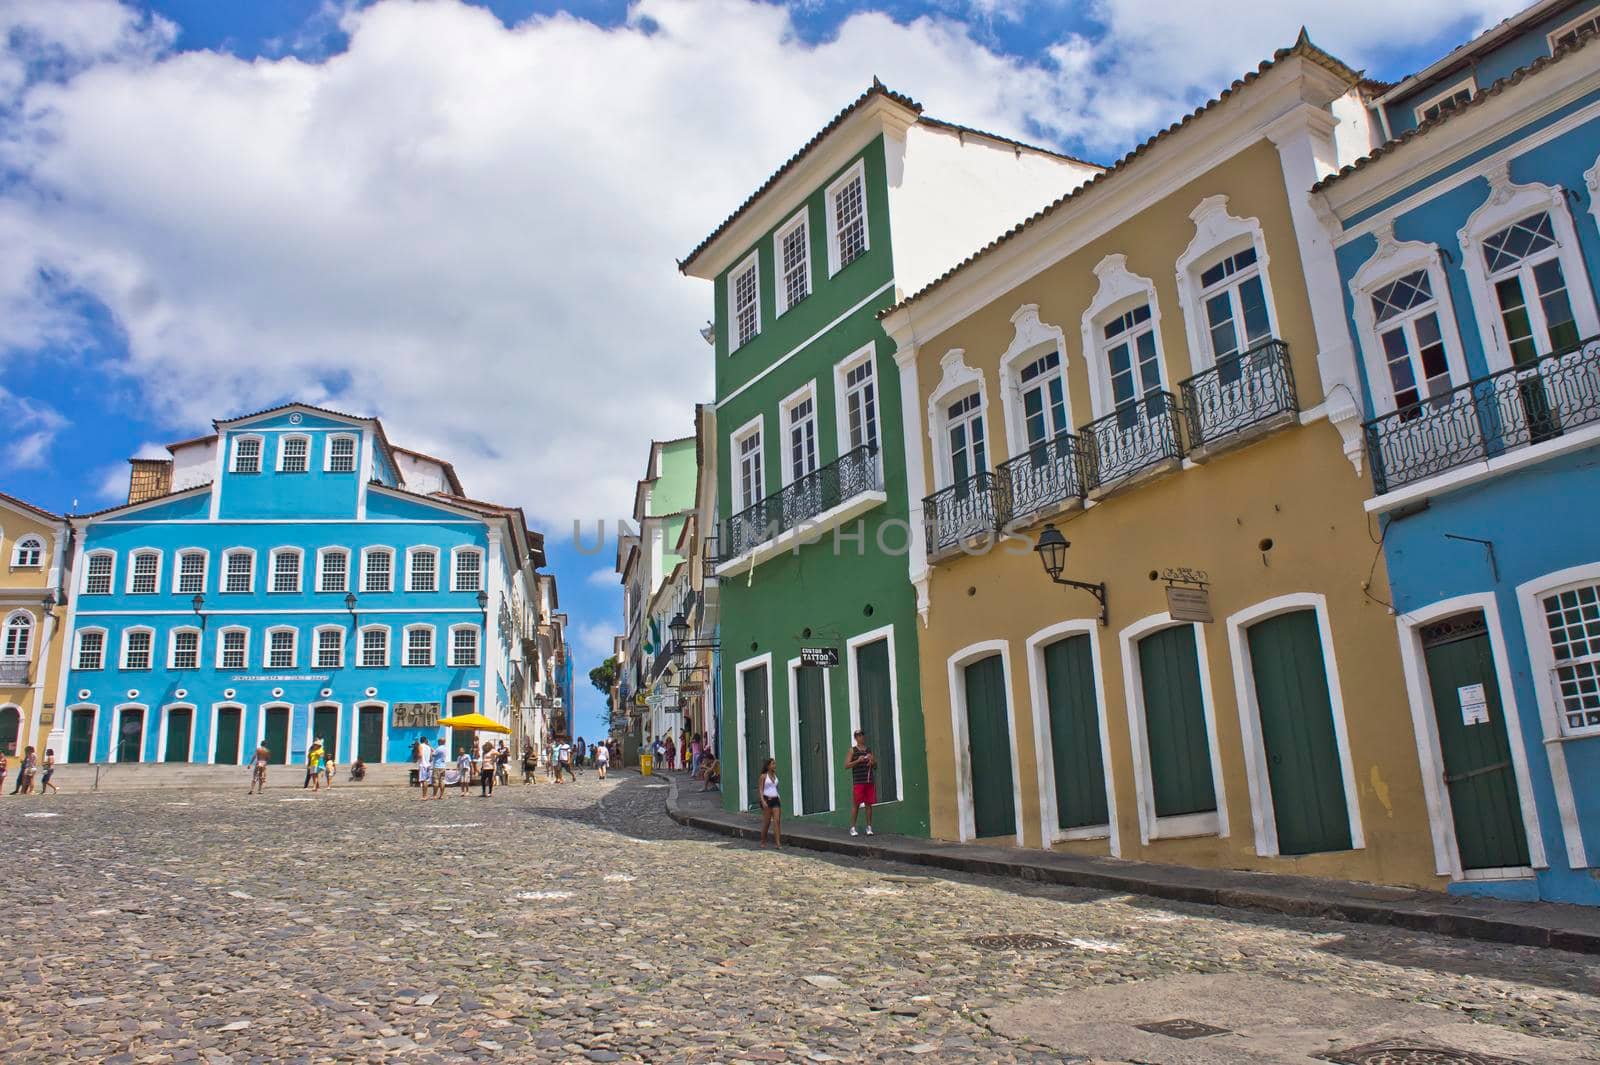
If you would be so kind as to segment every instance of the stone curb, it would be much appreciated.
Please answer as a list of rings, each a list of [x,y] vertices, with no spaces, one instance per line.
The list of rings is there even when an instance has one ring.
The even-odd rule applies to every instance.
[[[810,825],[784,825],[785,844],[822,852],[905,863],[944,870],[1132,894],[1164,899],[1303,917],[1319,917],[1499,943],[1559,949],[1576,953],[1600,954],[1600,921],[1581,909],[1570,924],[1550,919],[1562,916],[1554,904],[1500,902],[1424,892],[1395,901],[1324,895],[1324,884],[1305,878],[1265,873],[1249,873],[1260,885],[1225,883],[1211,871],[1102,858],[1078,858],[1054,852],[1037,852],[1050,861],[1033,861],[1028,850],[917,840],[899,836],[837,837],[808,830]],[[670,786],[666,801],[668,816],[681,825],[740,839],[759,839],[759,824],[749,815],[689,811],[679,801],[677,777],[662,775]]]

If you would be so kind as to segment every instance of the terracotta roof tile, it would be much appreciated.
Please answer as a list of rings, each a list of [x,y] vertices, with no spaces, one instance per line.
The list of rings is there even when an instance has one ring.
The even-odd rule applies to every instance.
[[[53,521],[60,521],[64,517],[4,492],[0,492],[0,499]]]
[[[94,518],[134,507],[141,507],[157,502],[210,489],[212,482],[204,483],[174,490],[158,496],[154,496],[134,502],[125,502],[96,511],[67,514],[66,518],[73,519]]]

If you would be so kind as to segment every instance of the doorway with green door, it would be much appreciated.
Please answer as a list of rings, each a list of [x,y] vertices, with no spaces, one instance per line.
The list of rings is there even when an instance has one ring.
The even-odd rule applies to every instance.
[[[194,725],[194,707],[185,705],[175,705],[165,707],[163,724],[164,740],[162,744],[161,761],[171,763],[184,763],[192,760],[192,744]]]
[[[128,705],[117,708],[115,716],[116,722],[113,735],[114,760],[118,762],[139,762],[143,760],[146,707]]]
[[[952,705],[957,716],[955,733],[959,744],[958,763],[965,764],[965,773],[958,769],[962,839],[1010,838],[1021,844],[1014,742],[1012,737],[1010,701],[1008,696],[1009,668],[1004,656],[1004,642],[995,642],[964,649],[951,659]]]
[[[1045,841],[1110,837],[1112,828],[1110,779],[1106,772],[1104,707],[1098,679],[1099,661],[1096,622],[1071,622],[1052,627],[1030,639],[1030,679],[1035,701],[1036,730],[1041,737],[1046,772],[1040,790],[1046,828]]]
[[[357,707],[356,734],[356,756],[365,764],[377,764],[382,762],[386,737],[385,733],[387,716],[385,705],[365,704]]]
[[[310,736],[306,745],[309,751],[311,742],[321,740],[325,757],[336,765],[339,760],[339,730],[340,706],[336,704],[317,704],[312,707]]]
[[[834,786],[832,776],[832,718],[827,669],[816,666],[802,666],[798,659],[791,661],[790,676],[792,745],[796,753],[794,764],[799,793],[799,814],[831,813],[834,807]]]
[[[743,762],[740,778],[740,802],[742,808],[753,808],[759,793],[759,773],[766,759],[771,756],[772,742],[770,704],[771,700],[770,679],[771,655],[767,654],[754,661],[738,665],[737,718]]]
[[[287,765],[289,760],[289,744],[291,707],[284,705],[269,705],[262,709],[260,740],[268,749],[268,765]]]
[[[1227,834],[1225,811],[1218,782],[1214,729],[1203,670],[1205,654],[1199,625],[1184,623],[1173,625],[1163,614],[1140,632],[1124,633],[1131,643],[1135,680],[1129,710],[1135,734],[1136,754],[1144,761],[1138,780],[1141,831],[1145,839]]]

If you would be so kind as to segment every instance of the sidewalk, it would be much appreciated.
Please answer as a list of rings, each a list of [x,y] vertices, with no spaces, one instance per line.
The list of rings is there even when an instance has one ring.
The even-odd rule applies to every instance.
[[[1158,898],[1300,916],[1324,917],[1481,940],[1600,954],[1600,909],[1548,903],[1516,903],[1378,885],[1275,874],[1194,868],[1030,849],[952,843],[886,834],[852,837],[841,827],[785,822],[783,833],[785,845],[865,858],[889,860],[954,871],[1144,895]],[[752,813],[729,813],[721,808],[721,794],[682,786],[681,774],[663,774],[670,785],[666,811],[678,823],[715,833],[749,839],[759,838],[759,819]]]

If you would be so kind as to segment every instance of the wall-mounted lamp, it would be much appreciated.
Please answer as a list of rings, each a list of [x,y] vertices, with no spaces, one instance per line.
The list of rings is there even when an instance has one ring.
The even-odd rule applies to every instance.
[[[202,629],[206,628],[207,618],[204,613],[205,599],[203,593],[196,593],[191,600],[191,606],[194,613],[200,618],[202,625]]]
[[[1107,589],[1104,582],[1094,583],[1062,578],[1067,550],[1071,545],[1052,524],[1046,524],[1041,531],[1035,548],[1045,572],[1054,583],[1087,591],[1100,603],[1101,609],[1099,620],[1102,627],[1108,623]]]
[[[353,626],[358,624],[359,620],[356,612],[358,601],[356,595],[352,592],[348,592],[344,599],[344,605],[352,617]]]

